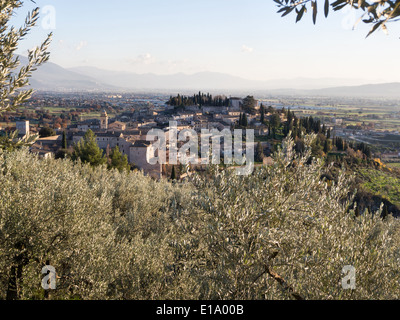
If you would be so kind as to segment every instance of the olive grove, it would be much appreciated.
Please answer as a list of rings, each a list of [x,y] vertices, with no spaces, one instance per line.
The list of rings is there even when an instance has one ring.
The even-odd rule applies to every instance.
[[[326,166],[319,160],[309,162],[310,146],[301,156],[293,151],[293,142],[289,139],[274,157],[274,165],[258,169],[250,176],[237,176],[233,170],[221,171],[213,166],[205,176],[196,175],[182,183],[154,180],[138,172],[107,170],[106,164],[95,168],[68,160],[40,160],[25,149],[2,153],[0,160],[0,298],[7,299],[302,299],[399,299],[399,222],[390,216],[383,220],[378,213],[365,212],[357,216],[351,206],[352,195],[349,191],[349,178],[341,175],[337,182],[321,179]],[[41,285],[41,269],[46,265],[52,265],[57,273],[57,290],[44,290]],[[356,288],[348,291],[342,287],[342,268],[352,265],[356,271]]]
[[[156,181],[137,171],[109,170],[104,162],[93,168],[89,163],[73,162],[67,159],[39,159],[19,143],[17,149],[0,145],[0,277],[0,299],[270,299],[398,299],[400,295],[399,250],[400,222],[389,215],[383,220],[379,212],[356,213],[350,191],[351,178],[342,173],[336,181],[323,178],[328,166],[320,159],[311,159],[311,147],[314,136],[308,136],[302,153],[295,153],[294,142],[289,137],[274,156],[274,164],[257,170],[250,176],[237,176],[233,170],[210,167],[205,175],[194,174],[184,182]],[[23,90],[32,71],[48,59],[47,49],[51,36],[38,48],[29,52],[29,65],[14,73],[20,61],[14,55],[18,43],[36,22],[38,9],[28,16],[25,26],[19,29],[9,28],[8,23],[14,11],[22,6],[22,1],[0,0],[0,31],[0,111],[14,109],[30,97],[32,90]],[[51,265],[56,272],[56,288],[48,290],[42,287],[42,268]],[[356,272],[354,289],[343,288],[344,266],[352,266]]]

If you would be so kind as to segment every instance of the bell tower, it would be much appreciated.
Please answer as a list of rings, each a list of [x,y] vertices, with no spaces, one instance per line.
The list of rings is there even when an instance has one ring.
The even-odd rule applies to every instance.
[[[100,122],[100,128],[103,129],[107,130],[108,128],[108,119],[109,119],[107,114],[105,110],[104,110],[102,114],[101,113]]]

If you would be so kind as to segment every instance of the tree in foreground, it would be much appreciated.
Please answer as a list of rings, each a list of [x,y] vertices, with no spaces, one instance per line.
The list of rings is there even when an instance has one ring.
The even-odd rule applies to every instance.
[[[19,299],[120,299],[156,299],[165,300],[188,299],[400,299],[399,264],[400,222],[389,215],[383,220],[380,212],[371,212],[354,209],[349,177],[341,174],[335,182],[325,179],[326,165],[319,159],[310,162],[312,139],[306,136],[303,154],[296,153],[292,139],[285,139],[282,149],[273,155],[274,165],[259,168],[250,176],[237,176],[234,171],[211,167],[206,175],[194,175],[182,183],[171,183],[166,180],[155,181],[139,172],[125,172],[64,160],[40,160],[25,150],[0,153],[0,298]],[[48,294],[41,286],[41,269],[49,263],[57,271],[57,288]],[[344,266],[353,266],[356,272],[356,290],[342,288]]]
[[[23,40],[37,23],[39,16],[39,8],[34,9],[26,18],[24,25],[18,28],[10,25],[10,21],[19,8],[23,7],[23,1],[15,0],[4,0],[0,2],[0,41],[1,45],[0,56],[0,113],[6,111],[13,111],[29,99],[33,93],[33,89],[24,89],[28,84],[29,78],[37,67],[49,60],[49,52],[47,52],[53,34],[49,34],[46,40],[39,46],[28,51],[28,65],[21,67],[19,58],[17,52],[19,43]],[[36,134],[19,139],[16,132],[5,136],[0,139],[0,149],[18,148],[24,145],[30,145],[34,143],[37,138]]]
[[[78,142],[75,146],[74,151],[72,155],[72,160],[76,161],[76,160],[80,159],[84,163],[88,163],[92,166],[99,166],[105,164],[107,161],[103,154],[103,150],[100,149],[97,143],[95,134],[89,129],[85,134],[82,140]]]
[[[110,157],[108,167],[110,169],[116,169],[120,171],[121,172],[125,170],[129,171],[130,170],[130,166],[128,162],[128,158],[127,155],[123,155],[120,151],[118,146],[116,146],[112,151]]]
[[[22,147],[31,145],[37,141],[38,135],[31,135],[20,138],[18,136],[18,131],[13,131],[15,132],[5,133],[6,134],[0,136],[0,150],[5,151],[3,150],[10,151],[11,151],[22,148]]]
[[[23,26],[18,29],[10,25],[10,21],[17,9],[23,7],[23,1],[15,0],[4,0],[0,2],[0,41],[1,45],[0,56],[0,63],[1,67],[0,78],[0,111],[9,111],[14,110],[31,97],[33,89],[23,90],[28,84],[28,80],[37,67],[47,61],[50,55],[47,51],[51,40],[51,33],[47,38],[40,46],[28,51],[28,65],[19,68],[20,64],[19,58],[16,53],[19,44],[37,23],[39,16],[39,8],[34,9],[27,17]]]
[[[343,172],[336,183],[322,178],[326,168],[322,160],[314,160],[310,163],[312,139],[309,135],[305,140],[304,154],[295,154],[293,141],[289,138],[284,141],[282,148],[274,156],[274,165],[261,168],[250,177],[238,177],[229,171],[216,172],[212,179],[194,177],[193,183],[200,192],[193,195],[194,205],[180,214],[179,229],[182,237],[180,251],[185,261],[185,268],[192,268],[202,292],[201,297],[207,299],[383,299],[399,297],[398,264],[400,257],[396,244],[400,235],[400,222],[392,217],[382,220],[379,213],[363,212],[357,216],[351,208],[353,197],[350,191],[351,177],[346,177]],[[348,290],[342,286],[342,272],[345,266],[353,266],[356,271],[356,290]]]
[[[315,25],[320,6],[323,10],[324,14],[327,18],[331,7],[335,12],[350,7],[361,12],[358,22],[361,21],[372,26],[370,31],[367,35],[367,37],[380,28],[387,34],[387,24],[391,22],[399,21],[400,15],[400,0],[382,0],[377,1],[373,0],[360,0],[356,1],[352,0],[306,0],[302,1],[294,0],[273,0],[280,8],[278,12],[285,16],[295,11],[296,15],[296,22],[300,21],[305,13],[311,8],[313,22]]]

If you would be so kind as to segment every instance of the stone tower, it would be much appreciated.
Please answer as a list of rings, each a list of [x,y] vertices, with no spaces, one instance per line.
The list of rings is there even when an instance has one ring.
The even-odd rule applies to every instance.
[[[108,119],[109,119],[107,114],[105,110],[104,110],[102,114],[101,113],[100,122],[100,128],[103,129],[107,130],[108,128]]]
[[[20,135],[25,136],[29,136],[30,132],[30,122],[28,121],[17,121],[16,124],[16,130],[18,130],[19,134]]]

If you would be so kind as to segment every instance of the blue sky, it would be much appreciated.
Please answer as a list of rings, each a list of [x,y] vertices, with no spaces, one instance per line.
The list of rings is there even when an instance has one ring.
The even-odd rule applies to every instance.
[[[380,31],[365,40],[369,27],[360,23],[354,31],[351,27],[360,14],[356,11],[332,12],[328,19],[320,15],[316,26],[312,25],[310,13],[296,24],[294,14],[281,18],[277,11],[276,4],[271,0],[121,0],[79,0],[36,0],[36,5],[44,9],[38,25],[21,45],[19,52],[24,53],[29,48],[40,43],[49,31],[53,31],[54,37],[51,47],[51,61],[65,67],[92,66],[104,69],[142,73],[168,74],[181,72],[190,73],[205,71],[221,72],[257,80],[305,77],[317,78],[324,77],[365,79],[373,81],[400,81],[400,68],[397,62],[400,52],[400,22],[391,24],[389,28],[389,36]],[[19,11],[13,22],[14,26],[22,23],[27,11],[35,6],[26,0],[26,6]]]

